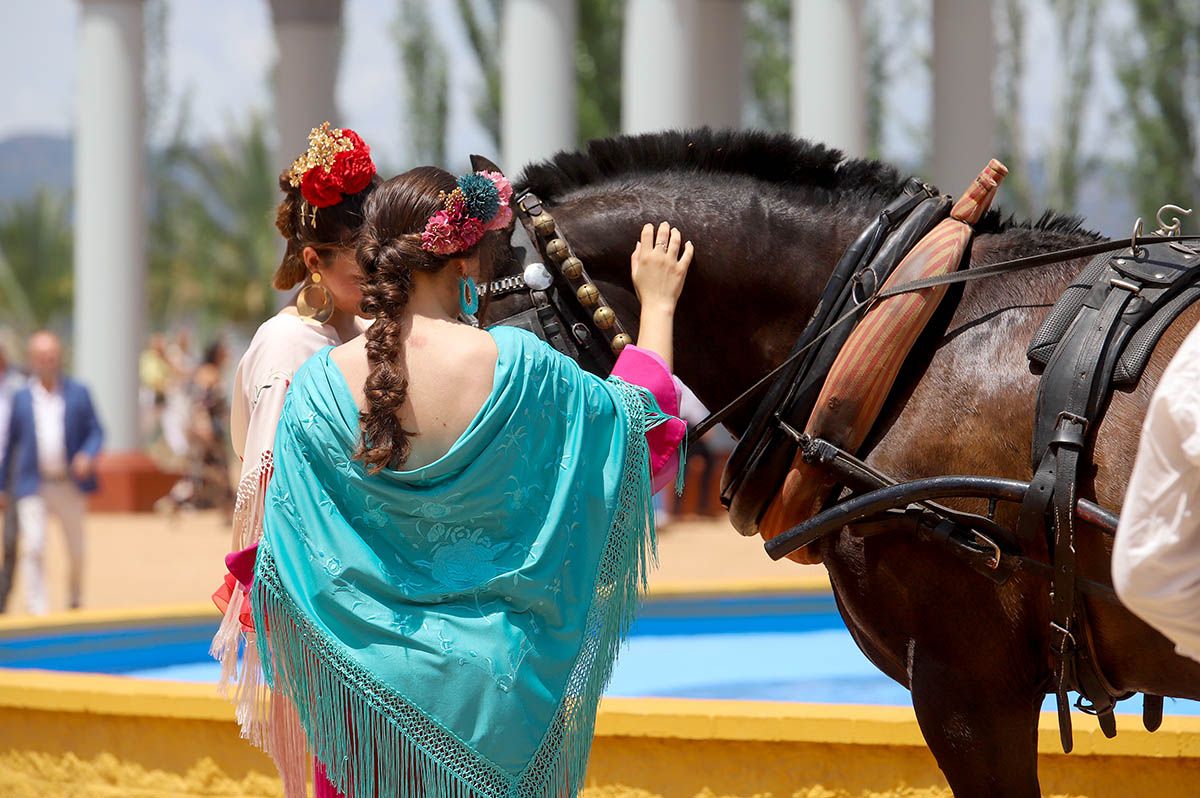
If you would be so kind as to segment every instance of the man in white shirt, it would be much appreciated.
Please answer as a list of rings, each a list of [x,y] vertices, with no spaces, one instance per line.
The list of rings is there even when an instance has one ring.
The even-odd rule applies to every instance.
[[[44,581],[44,553],[48,515],[55,515],[64,529],[68,551],[69,607],[81,606],[86,494],[97,490],[94,467],[104,436],[86,387],[61,374],[62,348],[56,336],[48,332],[38,332],[29,339],[29,363],[33,376],[28,387],[17,392],[13,398],[7,439],[0,461],[0,502],[15,501],[20,531],[20,567],[30,613],[43,615],[49,607]]]
[[[1200,660],[1200,326],[1193,330],[1168,365],[1152,397],[1143,426],[1138,453],[1124,501],[1114,547],[1113,560],[1113,581],[1121,601],[1133,612],[1176,644],[1178,653]]]

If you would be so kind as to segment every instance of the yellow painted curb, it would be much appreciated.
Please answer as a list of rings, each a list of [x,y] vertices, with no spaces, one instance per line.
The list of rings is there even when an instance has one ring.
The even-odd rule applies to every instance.
[[[213,603],[209,602],[191,604],[150,607],[71,611],[42,616],[26,616],[0,619],[0,638],[7,633],[19,633],[37,631],[67,632],[94,629],[98,627],[115,628],[143,625],[150,623],[189,623],[211,621],[216,624],[221,617]]]
[[[853,705],[829,705],[776,702],[650,698],[605,698],[601,703],[596,730],[597,736],[696,740],[846,744],[925,748],[925,744],[911,708]],[[210,685],[31,670],[0,669],[0,708],[120,716],[233,721],[233,707]],[[1165,757],[1200,757],[1200,717],[1168,717],[1155,734],[1141,729],[1137,716],[1118,715],[1121,731],[1115,739],[1105,739],[1100,731],[1076,724],[1074,756]],[[1039,726],[1039,752],[1046,754],[1059,753],[1056,716],[1043,712]]]
[[[232,705],[219,695],[215,685],[139,679],[108,675],[68,673],[28,669],[0,669],[0,708],[20,710],[153,718],[230,721],[234,718]]]
[[[604,698],[597,724],[597,735],[708,740],[815,743],[926,747],[911,707],[656,698]],[[1076,718],[1074,756],[1200,757],[1200,717],[1184,716],[1167,717],[1158,731],[1151,733],[1142,729],[1139,715],[1117,715],[1120,732],[1115,739],[1105,738],[1099,728],[1086,728],[1087,718]],[[1039,753],[1061,755],[1056,714],[1042,713],[1039,723]]]

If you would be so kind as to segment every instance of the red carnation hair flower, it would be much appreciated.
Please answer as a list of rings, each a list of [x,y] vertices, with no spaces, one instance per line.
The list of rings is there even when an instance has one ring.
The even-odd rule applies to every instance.
[[[317,128],[313,128],[308,137],[309,147],[305,154],[296,160],[289,171],[289,184],[299,188],[305,201],[315,208],[329,207],[341,201],[344,196],[357,193],[369,185],[377,170],[370,156],[370,148],[355,131],[345,128],[331,128],[327,121]]]

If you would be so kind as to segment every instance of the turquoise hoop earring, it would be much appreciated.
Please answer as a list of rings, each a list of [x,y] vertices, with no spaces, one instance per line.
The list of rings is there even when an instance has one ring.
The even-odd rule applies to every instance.
[[[479,297],[476,285],[473,279],[469,277],[461,277],[459,281],[459,292],[460,308],[465,315],[472,316],[478,311],[479,305]]]

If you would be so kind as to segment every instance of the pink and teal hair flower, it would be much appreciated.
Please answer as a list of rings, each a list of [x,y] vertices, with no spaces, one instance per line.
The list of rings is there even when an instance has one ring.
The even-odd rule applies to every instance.
[[[483,221],[489,221],[494,218],[499,209],[500,198],[495,183],[482,174],[474,173],[460,176],[457,180],[458,189],[462,192],[467,215]]]
[[[422,234],[422,248],[437,255],[449,255],[468,250],[478,244],[486,232],[505,228],[512,221],[512,211],[509,203],[512,196],[512,186],[500,172],[472,172],[457,178],[455,190],[442,196],[443,208],[430,217]]]

